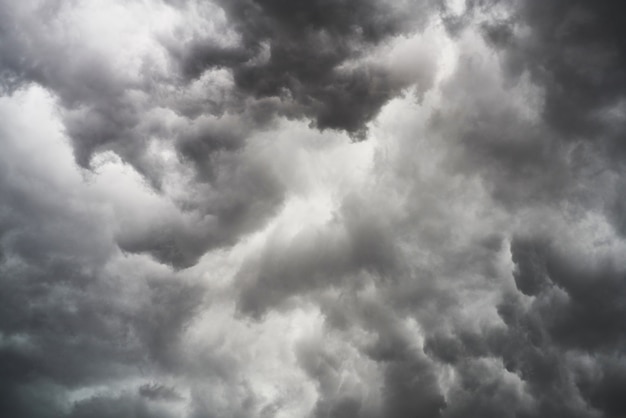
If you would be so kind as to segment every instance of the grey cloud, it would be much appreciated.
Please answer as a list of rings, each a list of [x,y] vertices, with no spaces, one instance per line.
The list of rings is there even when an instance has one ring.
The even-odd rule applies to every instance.
[[[559,140],[558,134],[546,127],[534,117],[524,113],[539,111],[535,106],[541,106],[541,98],[528,98],[534,101],[525,102],[525,96],[533,95],[532,85],[520,83],[507,86],[499,75],[498,64],[492,64],[488,60],[474,57],[469,53],[462,57],[454,75],[442,88],[447,100],[434,114],[430,122],[432,132],[448,140],[457,141],[462,150],[458,153],[450,153],[450,165],[453,169],[481,175],[499,201],[508,206],[515,207],[525,203],[536,204],[549,204],[574,194],[576,185],[570,178],[580,175],[574,161],[568,161],[569,148]]]
[[[522,5],[520,12],[522,23],[532,27],[532,39],[520,41],[521,57],[514,57],[518,54],[513,51],[511,59],[528,66],[530,71],[547,90],[545,116],[552,125],[570,135],[596,137],[598,132],[605,133],[610,126],[601,123],[601,114],[607,112],[611,106],[617,105],[624,96],[623,72],[626,47],[622,25],[618,17],[624,11],[622,2],[606,1],[592,4],[576,1],[560,1],[547,5],[540,5],[529,2]]]
[[[430,121],[431,131],[452,143],[447,159],[449,169],[471,176],[478,175],[493,199],[504,207],[512,220],[529,211],[544,211],[573,226],[593,213],[609,223],[609,235],[620,231],[619,198],[613,192],[620,189],[622,170],[614,128],[618,122],[600,116],[621,100],[622,90],[610,75],[621,72],[619,39],[610,21],[602,29],[603,13],[616,12],[617,4],[587,5],[576,2],[556,2],[551,4],[484,2],[481,6],[508,5],[513,11],[511,20],[482,23],[483,34],[490,47],[504,53],[490,71],[490,61],[474,57],[462,59],[454,74],[444,87],[445,102]],[[620,356],[623,351],[623,268],[618,257],[577,253],[553,225],[531,217],[518,224],[522,234],[512,238],[511,255],[516,267],[513,277],[518,293],[503,289],[503,299],[497,310],[506,327],[474,332],[462,328],[438,329],[426,339],[426,352],[436,360],[453,367],[460,378],[448,394],[444,416],[551,416],[610,417],[623,415],[623,406],[613,394],[622,378]],[[592,53],[584,64],[573,59],[591,50],[591,40],[615,52],[606,62]],[[476,365],[488,358],[502,363],[500,375],[480,375]],[[509,372],[518,383],[505,392],[501,378]],[[462,40],[464,27],[455,34]],[[588,360],[587,368],[576,366]],[[538,234],[537,227],[550,232]],[[505,77],[497,77],[501,68]]]
[[[138,75],[123,74],[115,70],[106,57],[84,45],[64,38],[65,34],[54,23],[68,15],[67,7],[48,8],[26,2],[21,5],[3,5],[0,25],[4,32],[1,43],[3,80],[12,84],[11,90],[36,83],[50,90],[57,98],[66,133],[71,140],[76,161],[81,167],[90,168],[93,156],[98,152],[113,151],[138,171],[156,191],[165,195],[163,184],[168,174],[149,148],[154,141],[173,145],[182,165],[192,162],[197,175],[188,184],[190,198],[178,203],[182,213],[192,204],[198,209],[189,216],[214,218],[210,226],[200,231],[180,226],[180,221],[171,221],[156,234],[122,236],[119,244],[125,251],[149,253],[165,263],[181,268],[195,264],[201,255],[211,248],[230,244],[240,235],[263,223],[282,201],[282,185],[271,176],[270,168],[248,160],[241,151],[252,128],[268,117],[267,103],[259,101],[243,110],[240,115],[225,115],[201,104],[202,111],[216,113],[213,122],[190,129],[198,115],[187,118],[189,104],[184,99],[184,89],[174,76],[161,74],[149,57],[144,59]],[[172,114],[185,118],[186,128],[175,127],[160,118],[162,114],[168,116]],[[209,199],[201,201],[195,197],[203,193],[211,194]],[[183,99],[178,99],[176,93],[180,89]]]
[[[89,205],[89,195],[80,181],[56,172],[44,163],[24,160],[23,150],[17,145],[8,123],[0,135],[3,146],[0,182],[0,222],[3,226],[0,240],[3,256],[0,265],[0,385],[4,394],[0,407],[0,415],[22,417],[93,416],[97,413],[106,416],[165,416],[145,406],[142,401],[97,399],[81,402],[68,412],[68,394],[79,389],[110,385],[120,380],[141,376],[141,369],[162,371],[176,369],[176,348],[180,335],[202,301],[203,291],[188,282],[177,280],[165,271],[136,264],[130,273],[111,272],[109,268],[121,258],[107,224],[108,220],[96,205]],[[31,132],[24,132],[20,144],[29,144]]]
[[[161,409],[158,405],[154,405],[140,397],[125,394],[120,396],[99,396],[78,402],[74,405],[68,417],[73,418],[93,417],[100,418],[110,418],[122,416],[132,418],[164,418],[176,416],[166,410]]]
[[[506,377],[507,372],[502,372],[497,362],[491,364],[483,359],[478,358],[464,361],[457,369],[461,377],[459,387],[452,390],[449,396],[450,408],[445,411],[444,417],[459,417],[471,415],[490,417],[504,417],[533,416],[532,409],[532,400],[527,397],[519,387],[515,378],[510,380]]]
[[[320,1],[298,2],[241,0],[233,2],[219,2],[242,39],[240,47],[218,47],[212,40],[188,45],[189,52],[182,52],[175,47],[172,54],[180,59],[183,74],[193,79],[209,68],[224,67],[232,70],[236,87],[241,94],[258,98],[276,97],[285,102],[293,109],[288,116],[305,116],[313,119],[318,128],[342,129],[363,139],[365,134],[365,124],[371,120],[385,103],[417,80],[402,80],[395,77],[387,69],[373,65],[361,65],[354,69],[340,68],[363,56],[367,50],[396,35],[412,32],[423,25],[436,10],[436,2],[392,4],[384,2],[362,1],[334,2]],[[264,48],[269,48],[265,58]],[[418,80],[427,84],[429,80]]]
[[[586,417],[603,416],[610,417],[623,415],[623,405],[613,396],[623,376],[618,354],[623,350],[623,286],[611,276],[623,277],[623,272],[610,272],[613,268],[609,260],[577,260],[556,241],[541,237],[526,238],[520,237],[513,241],[511,250],[517,267],[515,280],[520,293],[507,294],[499,307],[499,314],[507,326],[476,334],[460,329],[452,336],[434,336],[427,341],[427,352],[445,364],[452,364],[463,379],[461,385],[452,392],[450,416],[464,415],[470,411],[486,416],[577,416]],[[502,383],[496,384],[489,378],[477,374],[476,363],[486,358],[495,358],[519,381],[522,392],[513,388],[509,394],[496,395],[503,390]],[[587,358],[592,369],[576,366],[577,360]],[[521,293],[534,296],[528,305]],[[512,398],[498,400],[499,395]]]
[[[156,284],[151,287],[162,287],[157,291],[147,291],[142,296],[146,301],[134,300],[135,307],[123,301],[121,294],[130,291],[112,277],[78,277],[74,279],[59,268],[54,265],[42,265],[46,272],[21,271],[3,266],[1,270],[3,313],[1,326],[3,342],[0,351],[3,387],[8,387],[10,401],[3,405],[2,414],[14,416],[41,416],[37,413],[19,413],[14,411],[27,410],[52,396],[58,402],[66,397],[68,392],[79,388],[105,384],[141,375],[143,367],[147,370],[174,371],[177,367],[177,346],[180,333],[193,315],[198,297],[179,299],[179,295],[201,295],[197,289],[191,291],[183,283]]]
[[[181,214],[160,225],[156,224],[147,232],[120,236],[119,245],[124,251],[147,253],[176,268],[184,268],[194,265],[203,254],[212,249],[233,244],[242,236],[263,225],[281,206],[285,193],[283,184],[267,162],[263,162],[253,156],[254,151],[246,148],[242,138],[231,132],[223,135],[209,131],[197,136],[184,136],[177,148],[183,164],[191,163],[196,172],[187,183],[190,189],[188,195],[174,200]]]
[[[545,89],[545,104],[542,110],[542,115],[546,123],[560,134],[561,138],[570,141],[582,140],[595,142],[599,148],[620,159],[623,151],[620,136],[624,121],[622,105],[625,93],[624,74],[626,51],[623,29],[619,17],[625,11],[620,1],[606,1],[590,3],[573,0],[563,0],[549,3],[493,1],[487,2],[472,2],[473,6],[488,9],[495,6],[504,6],[511,9],[511,18],[500,21],[490,21],[483,24],[484,35],[496,49],[503,52],[503,63],[509,77],[516,78],[525,73],[529,73],[534,82]]]
[[[47,36],[45,32],[58,33],[58,29],[54,25],[55,20],[63,11],[63,7],[49,9],[42,5],[38,6],[33,3],[26,2],[20,5],[3,4],[0,25],[3,29],[3,39],[1,45],[4,58],[2,64],[3,80],[8,80],[18,87],[34,82],[50,89],[58,95],[63,106],[68,110],[67,129],[71,135],[78,163],[87,168],[93,153],[105,145],[114,143],[121,147],[137,145],[143,149],[144,144],[134,144],[142,139],[134,129],[139,122],[137,105],[127,92],[142,87],[131,79],[114,72],[101,56],[80,46],[76,48],[63,44],[64,40]]]
[[[604,347],[624,347],[623,336],[626,323],[622,318],[625,308],[624,299],[626,288],[623,282],[624,271],[611,258],[592,260],[585,263],[559,253],[558,249],[553,249],[554,245],[532,242],[516,241],[512,250],[513,256],[519,267],[516,279],[517,286],[525,293],[540,295],[550,294],[558,289],[566,293],[568,297],[553,301],[551,306],[545,306],[545,322],[550,333],[556,341],[566,346],[589,350],[600,350]]]
[[[624,91],[619,75],[623,70],[623,39],[614,20],[619,13],[620,3],[608,1],[590,5],[575,1],[559,1],[541,5],[532,2],[477,1],[468,3],[468,10],[458,18],[464,23],[453,32],[456,40],[468,50],[443,88],[446,100],[435,112],[431,121],[433,133],[460,145],[462,150],[450,152],[450,166],[471,175],[480,175],[498,201],[510,210],[523,210],[531,206],[561,206],[579,214],[589,209],[604,211],[620,229],[620,198],[611,192],[616,177],[621,179],[623,172],[620,132]],[[463,35],[479,29],[489,49],[498,55],[486,55]]]
[[[383,279],[392,275],[394,270],[400,267],[396,248],[384,222],[357,197],[353,196],[346,199],[338,214],[323,226],[303,230],[287,242],[268,246],[266,251],[239,271],[239,279],[242,284],[242,292],[240,298],[240,309],[256,316],[261,315],[270,307],[279,305],[291,296],[297,296],[335,286],[359,288],[361,285],[359,275],[365,271]]]
[[[535,88],[536,79],[512,81],[500,76],[498,61],[495,66],[465,57],[442,89],[444,102],[425,125],[426,133],[446,142],[441,176],[461,173],[467,177],[468,186],[476,176],[486,191],[483,204],[496,206],[481,226],[487,228],[464,244],[457,244],[452,237],[462,235],[462,222],[446,198],[457,203],[462,189],[444,189],[435,179],[410,178],[410,167],[397,167],[397,184],[407,181],[413,188],[403,207],[409,212],[406,219],[394,219],[375,235],[395,237],[390,242],[412,243],[401,247],[429,251],[440,264],[425,257],[412,259],[394,246],[394,269],[381,271],[394,279],[374,281],[377,298],[390,304],[389,325],[408,315],[420,323],[425,339],[425,357],[402,358],[403,344],[371,324],[372,318],[354,307],[345,296],[335,302],[319,295],[333,286],[358,292],[344,277],[344,269],[318,270],[323,281],[313,279],[302,254],[281,253],[266,271],[270,274],[244,295],[244,302],[252,300],[279,305],[288,294],[320,301],[330,325],[343,330],[358,322],[380,337],[377,345],[359,350],[386,369],[383,389],[387,393],[385,409],[387,415],[409,411],[425,412],[429,416],[546,416],[613,417],[624,413],[614,391],[622,380],[619,356],[623,349],[623,273],[614,262],[595,255],[579,261],[567,247],[535,235],[541,221],[524,214],[545,212],[576,226],[589,213],[607,214],[605,208],[615,203],[619,172],[606,157],[602,142],[575,141],[542,113],[544,88],[538,84],[539,101],[535,103],[526,88]],[[467,328],[465,305],[471,304],[472,295],[500,295],[484,303],[495,303],[501,324]],[[362,411],[359,399],[329,393],[316,406],[321,414],[332,414],[345,409],[357,415]],[[319,260],[318,253],[331,252],[313,266],[337,266],[346,242],[335,249],[330,238],[319,238],[329,246],[325,248],[309,237],[308,258]],[[510,259],[517,267],[510,282],[496,260],[509,251],[502,237],[513,234]],[[433,377],[442,372],[438,367],[451,367],[457,377],[444,393]],[[410,154],[420,150],[407,141],[397,162],[411,164]],[[507,42],[508,31],[500,34],[492,33],[490,42]],[[529,239],[515,237],[515,231],[528,228]],[[498,213],[506,219],[504,229],[498,232]],[[589,358],[593,371],[577,367]],[[354,273],[359,280],[367,275],[357,269]],[[620,217],[609,210],[608,221]],[[531,107],[536,103],[540,106],[536,117]],[[380,247],[373,247],[375,255],[385,253]],[[281,267],[290,273],[281,276]],[[422,401],[414,394],[425,394]],[[289,267],[291,259],[298,265]]]
[[[319,385],[320,397],[315,408],[315,416],[340,416],[344,413],[350,413],[358,417],[399,417],[408,415],[440,416],[446,404],[437,379],[437,370],[435,365],[413,341],[414,336],[404,327],[403,318],[395,310],[390,300],[364,301],[352,294],[341,296],[339,300],[328,300],[322,304],[330,320],[331,309],[337,309],[344,314],[353,315],[343,327],[332,321],[328,321],[329,328],[324,339],[303,341],[297,352],[299,361],[303,368]],[[342,336],[342,341],[350,341],[352,347],[357,349],[358,357],[349,359],[339,353],[334,353],[328,347],[333,347],[332,338],[338,335]],[[357,374],[366,389],[362,391],[352,391],[344,385],[346,371]],[[371,334],[373,339],[366,344],[352,340],[350,336],[350,330],[358,329]],[[369,371],[373,366],[377,371],[376,377],[366,373],[358,374],[356,363]]]
[[[382,361],[385,366],[384,391],[384,403],[383,416],[400,417],[410,415],[416,415],[438,417],[446,407],[446,401],[441,391],[437,377],[437,371],[430,359],[417,347],[412,347],[404,341],[404,336],[381,330],[378,343],[384,345],[386,349]]]
[[[434,2],[417,3],[238,0],[221,3],[228,27],[239,37],[232,45],[195,33],[184,46],[162,39],[179,74],[159,74],[146,69],[137,80],[119,74],[98,57],[45,34],[48,27],[36,25],[64,12],[62,2],[51,2],[29,17],[18,6],[0,5],[3,100],[16,100],[29,83],[38,83],[53,93],[76,160],[84,169],[99,151],[113,151],[151,183],[151,190],[110,188],[102,195],[87,186],[79,171],[60,177],[53,169],[71,164],[56,155],[37,159],[10,111],[0,132],[0,375],[0,415],[34,417],[285,416],[291,403],[307,403],[311,417],[624,417],[626,287],[622,237],[624,232],[622,154],[623,47],[617,3],[471,1],[467,13],[444,18],[461,57],[450,74],[435,86],[434,63],[413,79],[372,58],[397,36],[420,31],[440,6]],[[340,129],[358,137],[386,103],[417,81],[425,85],[420,104],[396,101],[373,127],[372,148],[349,148],[375,154],[363,181],[333,195],[331,220],[313,223],[303,216],[299,232],[273,235],[261,230],[298,188],[282,160],[272,136],[296,119],[310,118],[317,129]],[[166,1],[173,10],[189,12],[196,2]],[[167,164],[155,157],[154,143],[173,153]],[[508,12],[503,19],[490,14],[500,6]]]
[[[144,397],[148,399],[155,400],[161,400],[172,401],[181,400],[182,397],[174,388],[155,383],[141,385],[139,389],[139,394]]]

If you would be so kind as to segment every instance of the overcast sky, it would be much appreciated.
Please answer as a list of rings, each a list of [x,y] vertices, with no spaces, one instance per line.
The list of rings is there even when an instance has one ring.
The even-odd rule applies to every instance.
[[[294,418],[626,418],[626,6],[615,0],[0,0],[0,416],[10,418]]]

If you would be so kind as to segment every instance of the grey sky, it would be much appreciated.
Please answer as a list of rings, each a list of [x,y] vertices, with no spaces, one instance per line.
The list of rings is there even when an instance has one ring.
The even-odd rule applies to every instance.
[[[621,1],[306,0],[0,0],[0,416],[33,418],[384,417],[554,417],[617,418],[626,416],[626,241],[624,139],[626,119],[626,39]]]

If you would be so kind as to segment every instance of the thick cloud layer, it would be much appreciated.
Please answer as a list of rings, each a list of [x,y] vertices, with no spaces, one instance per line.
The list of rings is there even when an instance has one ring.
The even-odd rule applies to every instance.
[[[239,39],[238,44],[221,46],[212,39],[199,40],[186,49],[174,48],[175,54],[181,56],[181,70],[186,77],[196,78],[208,69],[219,67],[231,69],[238,94],[258,98],[276,98],[280,103],[273,111],[291,117],[308,116],[319,129],[343,129],[363,139],[366,134],[365,124],[375,116],[383,105],[404,88],[417,82],[427,85],[430,80],[399,76],[383,65],[376,63],[354,63],[370,49],[394,36],[409,34],[422,28],[435,7],[435,1],[393,3],[366,0],[328,1],[239,0],[219,2]]]
[[[21,417],[474,417],[626,417],[623,389],[626,385],[626,230],[623,150],[626,56],[619,1],[550,1],[284,1],[272,0],[38,1],[0,2],[0,416]]]

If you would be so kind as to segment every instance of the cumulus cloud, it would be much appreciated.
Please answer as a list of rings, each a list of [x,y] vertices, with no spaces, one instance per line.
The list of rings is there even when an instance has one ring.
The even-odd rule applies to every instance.
[[[618,1],[552,1],[284,1],[275,0],[27,1],[0,4],[0,387],[0,415],[15,417],[467,417],[623,417],[626,413],[622,392],[626,382],[626,257],[623,148],[625,52]]]

